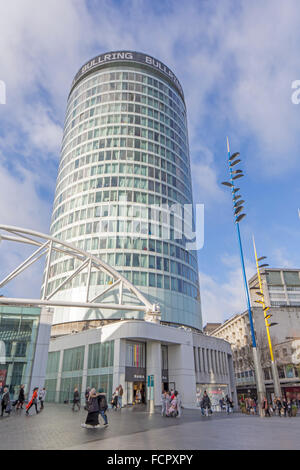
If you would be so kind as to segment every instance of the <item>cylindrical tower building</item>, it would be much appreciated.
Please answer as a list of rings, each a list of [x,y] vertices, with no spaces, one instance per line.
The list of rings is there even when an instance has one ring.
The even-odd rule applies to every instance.
[[[192,204],[192,191],[185,101],[181,85],[169,68],[159,61],[145,54],[128,51],[119,51],[100,55],[83,66],[74,79],[68,100],[51,226],[51,235],[92,253],[114,267],[132,282],[152,302],[161,305],[162,322],[202,329],[197,257],[196,252],[187,250],[186,237],[180,235],[177,208]],[[54,324],[85,322],[98,319],[143,318],[141,312],[85,310],[81,308],[55,308]],[[52,292],[66,275],[74,271],[74,264],[58,253],[51,261],[47,291]],[[83,272],[61,291],[56,297],[68,300],[82,300],[87,274]],[[108,277],[95,272],[91,277],[91,298],[105,288],[110,281]],[[167,217],[167,207],[172,207],[171,215]]]

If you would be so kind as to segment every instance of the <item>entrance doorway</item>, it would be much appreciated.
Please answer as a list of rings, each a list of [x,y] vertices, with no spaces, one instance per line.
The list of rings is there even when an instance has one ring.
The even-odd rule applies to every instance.
[[[143,382],[134,382],[133,385],[133,403],[136,404],[145,404],[146,400],[145,399],[145,383]]]
[[[137,381],[139,382],[127,382],[127,402],[128,404],[137,405],[144,404],[146,403],[145,382]]]
[[[169,390],[169,386],[168,382],[162,382],[162,392],[167,391]]]

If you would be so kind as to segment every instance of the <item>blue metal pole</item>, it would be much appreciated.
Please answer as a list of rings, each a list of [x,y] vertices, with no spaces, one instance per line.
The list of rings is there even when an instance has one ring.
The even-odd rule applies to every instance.
[[[249,292],[248,287],[246,274],[245,267],[243,251],[240,233],[239,224],[237,221],[237,215],[234,214],[237,231],[239,246],[240,254],[244,284],[247,300],[248,315],[249,317],[251,334],[252,338],[252,346],[256,349],[256,341],[254,328],[251,308]],[[228,162],[230,174],[230,178],[232,186],[232,199],[235,195],[234,189],[235,189],[233,177],[232,169],[230,165],[230,152],[228,139],[227,138],[228,158]],[[233,200],[233,208],[234,206],[234,198]]]
[[[241,261],[242,267],[243,277],[246,293],[247,301],[248,313],[250,324],[251,333],[252,339],[252,346],[256,348],[256,341],[253,322],[252,313],[251,309],[249,293],[246,275],[245,268],[243,252],[240,233],[239,224],[240,223],[236,222],[237,231],[239,244]]]

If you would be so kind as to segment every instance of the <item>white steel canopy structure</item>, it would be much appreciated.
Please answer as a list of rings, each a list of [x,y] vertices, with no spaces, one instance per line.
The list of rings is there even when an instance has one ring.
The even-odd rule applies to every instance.
[[[25,270],[44,256],[46,256],[46,266],[43,283],[41,299],[12,298],[0,297],[0,304],[19,305],[29,305],[59,307],[75,307],[129,311],[140,311],[145,313],[144,319],[147,321],[159,322],[161,317],[159,305],[153,304],[129,281],[115,269],[100,259],[83,250],[79,249],[71,244],[42,233],[18,227],[4,225],[0,225],[0,241],[7,241],[32,245],[36,249],[30,256],[3,279],[0,282],[0,288],[2,288]],[[50,292],[48,290],[51,256],[55,253],[59,253],[65,257],[74,259],[74,270],[69,275],[63,278],[57,287]],[[87,274],[85,302],[68,301],[60,299],[54,299],[56,295],[79,274],[85,271]],[[108,275],[111,279],[107,288],[102,291],[91,299],[89,294],[91,277],[92,270],[103,272]],[[108,292],[118,287],[118,303],[106,303],[103,299]],[[126,302],[124,294],[126,288],[136,300],[136,304]]]

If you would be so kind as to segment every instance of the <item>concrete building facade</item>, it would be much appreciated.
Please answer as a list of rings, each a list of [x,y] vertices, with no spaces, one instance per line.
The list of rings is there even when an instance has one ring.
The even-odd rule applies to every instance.
[[[235,383],[231,348],[228,342],[180,328],[136,320],[125,320],[123,321],[71,335],[65,335],[51,340],[46,378],[46,385],[49,400],[64,402],[72,400],[74,387],[80,390],[82,398],[87,386],[104,389],[110,397],[113,390],[121,384],[124,390],[123,405],[131,405],[137,403],[137,390],[141,391],[145,403],[149,402],[148,376],[154,376],[154,406],[161,406],[161,394],[163,389],[179,390],[185,407],[195,407],[197,393],[203,395],[204,389],[210,394],[214,409],[218,410],[220,398],[230,395],[236,403]]]

